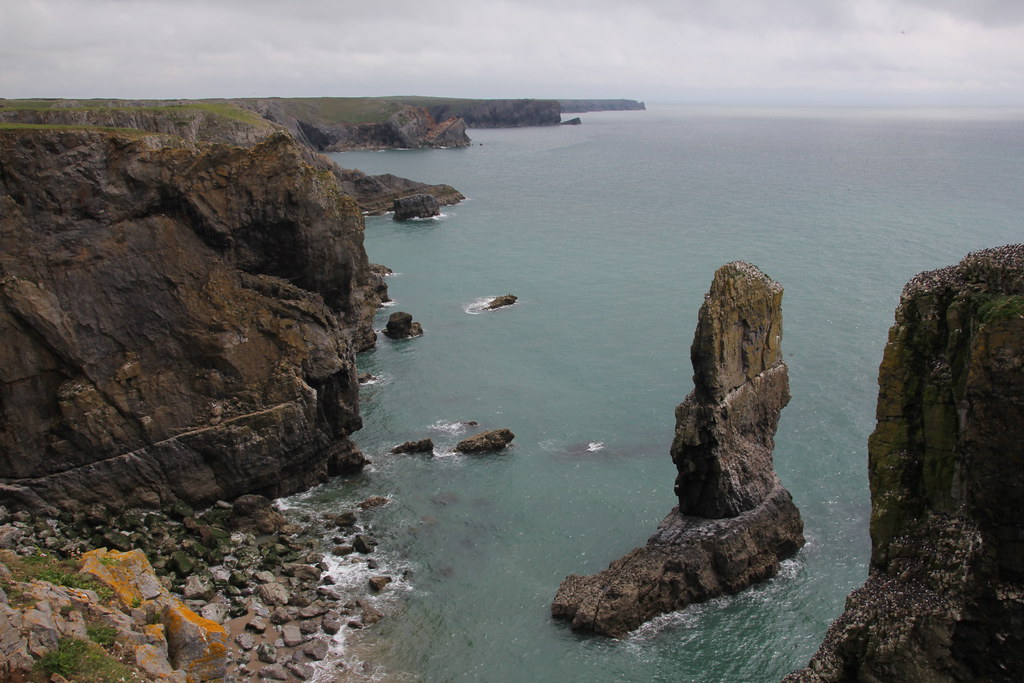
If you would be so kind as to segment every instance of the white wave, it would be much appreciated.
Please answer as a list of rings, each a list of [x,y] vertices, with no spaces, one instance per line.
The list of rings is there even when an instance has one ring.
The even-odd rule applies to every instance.
[[[515,303],[506,306],[502,306],[496,309],[490,309],[486,307],[499,295],[494,295],[476,299],[464,307],[464,312],[473,315],[490,312],[493,310],[499,310],[518,305]]]
[[[464,433],[471,427],[478,426],[468,421],[453,421],[439,420],[429,425],[428,429],[438,432],[454,435]]]
[[[596,452],[604,449],[606,445],[602,442],[597,441],[593,441],[588,443],[587,450],[589,452]]]

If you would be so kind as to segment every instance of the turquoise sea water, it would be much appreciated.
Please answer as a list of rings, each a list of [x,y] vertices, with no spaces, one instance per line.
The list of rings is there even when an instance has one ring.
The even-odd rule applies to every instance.
[[[583,114],[583,126],[469,131],[475,145],[467,149],[344,153],[333,156],[343,166],[454,185],[469,198],[437,220],[396,223],[388,217],[366,218],[366,247],[371,259],[397,272],[388,282],[396,306],[380,312],[379,328],[393,310],[409,311],[426,328],[423,338],[396,342],[380,336],[376,350],[360,355],[360,367],[381,378],[361,392],[365,426],[355,439],[373,463],[364,474],[297,497],[291,504],[318,510],[344,509],[370,495],[386,495],[392,503],[363,515],[380,542],[378,571],[399,578],[377,600],[389,617],[348,644],[350,651],[375,664],[380,679],[442,681],[773,681],[807,662],[850,590],[864,582],[869,551],[866,440],[873,427],[877,366],[902,286],[914,273],[954,263],[971,250],[1024,240],[1024,116],[1019,112],[715,111],[665,105],[645,111]],[[675,407],[692,388],[689,348],[700,303],[716,267],[737,258],[752,262],[784,285],[784,348],[794,394],[777,434],[776,468],[801,510],[809,543],[773,580],[742,593],[663,618],[621,641],[579,636],[549,618],[549,603],[568,573],[593,573],[645,540],[673,504],[670,455]],[[508,426],[516,435],[513,449],[501,455],[463,456],[449,452],[457,440],[478,430]],[[434,438],[434,456],[388,456],[392,445],[425,437]],[[479,301],[510,292],[521,298],[512,308],[478,313]]]

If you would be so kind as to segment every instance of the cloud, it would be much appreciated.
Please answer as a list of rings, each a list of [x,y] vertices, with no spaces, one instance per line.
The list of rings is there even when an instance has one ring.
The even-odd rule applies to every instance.
[[[728,96],[782,97],[895,99],[922,94],[951,101],[1024,103],[1024,3],[995,0],[740,0],[727,3],[691,0],[581,0],[389,1],[385,7],[366,3],[308,0],[289,3],[264,0],[23,0],[6,7],[0,23],[0,93],[8,97],[116,97],[139,98],[415,94],[494,97],[630,97],[658,99]]]

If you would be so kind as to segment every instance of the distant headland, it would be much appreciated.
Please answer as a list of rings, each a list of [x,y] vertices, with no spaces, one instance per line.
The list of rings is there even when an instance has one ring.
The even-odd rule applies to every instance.
[[[563,113],[614,110],[645,110],[644,102],[630,100],[475,99],[405,96],[379,97],[252,98],[195,100],[123,100],[101,99],[75,100],[48,99],[0,101],[0,124],[63,125],[84,125],[153,130],[195,138],[228,137],[232,142],[252,144],[253,140],[235,140],[236,135],[249,136],[281,126],[298,140],[319,153],[364,149],[464,147],[471,143],[466,128],[494,128],[559,125]]]

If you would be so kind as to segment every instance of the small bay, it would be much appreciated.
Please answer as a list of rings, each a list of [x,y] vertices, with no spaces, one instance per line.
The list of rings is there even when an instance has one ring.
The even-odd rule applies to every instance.
[[[359,652],[390,680],[463,681],[773,681],[807,662],[850,591],[866,579],[869,550],[866,440],[874,425],[877,367],[902,286],[916,273],[958,262],[968,252],[1024,239],[1024,113],[1008,111],[752,111],[654,105],[645,112],[584,113],[582,126],[469,131],[475,144],[467,149],[354,152],[331,155],[341,166],[453,185],[469,198],[437,219],[396,223],[388,216],[366,218],[366,248],[371,260],[395,270],[388,282],[395,305],[380,312],[379,329],[394,310],[409,311],[425,328],[422,338],[398,341],[379,336],[377,348],[359,356],[360,368],[380,378],[360,392],[364,427],[354,438],[373,463],[363,475],[336,481],[295,498],[289,504],[325,510],[344,509],[372,494],[392,501],[363,515],[379,540],[380,570],[399,578],[376,599],[389,617],[360,635]],[[749,260],[785,287],[783,345],[794,397],[782,416],[775,451],[776,469],[801,510],[809,543],[774,579],[742,593],[659,619],[622,641],[578,636],[549,618],[549,602],[567,573],[593,573],[645,540],[672,506],[674,408],[692,388],[689,350],[699,307],[716,268],[731,260]],[[467,457],[450,452],[459,439],[480,430],[508,426],[516,435],[513,447],[503,454]],[[389,455],[393,445],[429,436],[436,444],[434,456]],[[481,313],[479,302],[509,292],[520,297],[512,307]]]

